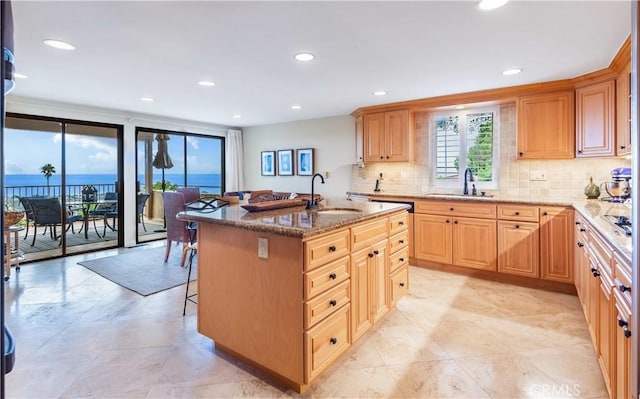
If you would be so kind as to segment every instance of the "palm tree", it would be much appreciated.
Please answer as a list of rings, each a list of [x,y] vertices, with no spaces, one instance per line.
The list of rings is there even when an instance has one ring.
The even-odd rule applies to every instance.
[[[50,195],[49,181],[52,175],[56,173],[55,167],[50,163],[47,163],[40,168],[42,174],[43,174],[47,181],[47,195]]]

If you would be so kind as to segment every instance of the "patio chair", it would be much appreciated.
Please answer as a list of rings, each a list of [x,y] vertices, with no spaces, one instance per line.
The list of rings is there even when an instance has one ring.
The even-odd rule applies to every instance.
[[[177,219],[176,218],[177,213],[184,211],[185,201],[184,195],[179,192],[162,192],[166,224],[166,249],[164,262],[167,262],[171,249],[172,242],[183,244],[180,266],[184,267],[186,257],[190,240],[190,236],[188,228],[188,223]]]
[[[18,197],[21,204],[25,212],[25,216],[26,228],[24,239],[26,240],[27,236],[28,236],[30,224],[33,224],[33,213],[30,206],[28,197]],[[45,229],[45,234],[46,232],[46,227]]]
[[[177,188],[177,192],[179,192],[183,194],[185,198],[186,203],[189,203],[197,200],[200,198],[200,194],[199,187],[181,187]]]
[[[68,215],[65,211],[63,214],[61,202],[58,198],[31,198],[28,200],[33,216],[34,234],[31,246],[34,246],[37,234],[37,226],[44,226],[50,228],[50,235],[53,240],[59,239],[56,229],[59,224],[64,235],[72,226],[74,222],[83,220],[81,215]]]
[[[146,232],[147,230],[144,222],[144,218],[143,214],[145,205],[147,201],[150,196],[150,194],[144,193],[140,193],[138,194],[137,195],[137,207],[136,211],[137,217],[137,221],[138,223],[142,223],[144,231]]]
[[[98,202],[93,208],[88,211],[88,218],[93,220],[94,229],[99,238],[101,237],[97,229],[96,220],[103,220],[103,238],[106,234],[106,228],[108,227],[115,231],[115,220],[118,216],[117,204],[118,196],[117,192],[106,192],[104,198],[104,202]],[[113,226],[111,226],[107,223],[109,218],[113,219]]]

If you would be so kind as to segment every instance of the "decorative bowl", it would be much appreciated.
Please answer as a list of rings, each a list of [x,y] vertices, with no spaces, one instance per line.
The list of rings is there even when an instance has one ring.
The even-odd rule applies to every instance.
[[[24,212],[14,211],[5,211],[4,214],[4,227],[5,229],[19,222],[24,216]]]

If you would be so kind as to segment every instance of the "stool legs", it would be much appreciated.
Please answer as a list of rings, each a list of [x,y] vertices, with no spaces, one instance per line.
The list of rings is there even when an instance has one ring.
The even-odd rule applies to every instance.
[[[185,297],[183,311],[183,316],[187,315],[186,314],[186,310],[187,300],[197,305],[197,302],[192,298],[197,295],[197,293],[189,295],[190,278],[192,270],[193,259],[196,253],[197,249],[191,247],[190,251],[188,263],[188,275],[187,279]]]

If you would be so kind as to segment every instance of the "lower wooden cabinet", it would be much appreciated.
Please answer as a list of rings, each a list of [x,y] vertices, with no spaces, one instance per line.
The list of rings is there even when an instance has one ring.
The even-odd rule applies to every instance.
[[[414,244],[415,258],[419,259],[448,264],[452,264],[452,234],[453,224],[450,216],[446,216],[425,214],[414,214],[414,230],[415,240]]]
[[[539,234],[538,223],[507,221],[498,221],[498,270],[499,272],[531,277],[538,277],[539,272],[538,268],[539,262]]]
[[[390,305],[391,307],[395,306],[397,302],[400,298],[408,293],[409,288],[408,267],[406,266],[397,270],[391,274],[390,281]]]
[[[608,391],[612,392],[611,386],[613,350],[613,336],[614,332],[613,315],[614,306],[612,295],[612,288],[613,284],[609,277],[605,272],[600,275],[600,284],[598,292],[598,314],[597,316],[598,324],[596,336],[597,336],[597,346],[598,360]]]
[[[345,351],[350,345],[350,307],[345,305],[321,323],[305,333],[306,373],[307,380],[310,380],[314,378]]]
[[[542,207],[540,210],[540,276],[542,279],[568,283],[573,283],[573,252],[572,248],[574,227],[574,212],[572,208],[560,207]]]
[[[631,338],[632,333],[630,329],[632,325],[632,318],[629,304],[620,293],[620,291],[614,289],[614,296],[613,294],[614,305],[613,319],[614,327],[613,342],[615,363],[613,364],[614,370],[614,379],[611,384],[612,388],[612,397],[619,398],[630,399],[632,395],[630,384],[631,382]]]

